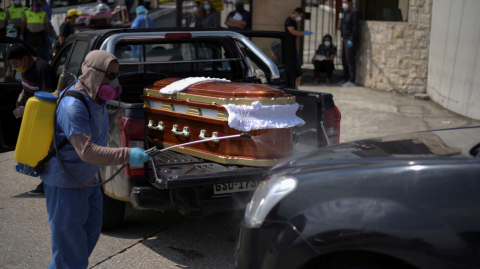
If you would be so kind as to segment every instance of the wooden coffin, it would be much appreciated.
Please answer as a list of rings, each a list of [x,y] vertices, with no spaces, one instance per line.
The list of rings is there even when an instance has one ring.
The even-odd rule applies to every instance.
[[[258,100],[262,105],[291,104],[295,103],[295,97],[285,94],[280,90],[269,86],[253,84],[222,82],[206,82],[195,84],[176,94],[161,94],[159,90],[181,78],[169,78],[156,82],[153,86],[145,88],[142,97],[147,114],[147,138],[149,142],[161,148],[197,140],[206,137],[223,136],[244,133],[228,126],[228,112],[222,105],[226,104],[249,105]],[[253,140],[243,137],[195,144],[185,147],[176,148],[171,150],[224,164],[256,166],[272,166],[291,155],[293,150],[292,128],[284,128],[282,129],[273,129],[255,130],[247,132],[253,135]],[[188,132],[188,136],[184,135]]]

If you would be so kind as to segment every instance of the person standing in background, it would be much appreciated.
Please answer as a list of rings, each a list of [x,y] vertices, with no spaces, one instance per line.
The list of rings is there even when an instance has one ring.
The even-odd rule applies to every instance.
[[[193,10],[192,14],[188,17],[187,27],[189,27],[194,23],[193,27],[202,27],[202,21],[205,17],[205,11],[204,11],[200,1],[195,1],[193,5]]]
[[[75,24],[76,20],[82,13],[83,12],[79,12],[75,9],[70,9],[67,13],[67,17],[60,27],[60,32],[58,37],[59,45],[62,45],[65,39],[71,35],[75,33],[74,30],[73,25]]]
[[[136,8],[136,12],[137,16],[133,22],[131,28],[151,28],[155,27],[153,20],[152,20],[147,16],[148,12],[148,10],[143,6],[139,6]],[[131,55],[134,59],[142,56],[142,45],[133,45],[132,48]]]
[[[46,59],[46,49],[47,41],[46,39],[45,28],[48,35],[52,36],[50,25],[47,17],[47,13],[41,9],[42,4],[43,6],[42,0],[34,0],[32,7],[24,12],[23,17],[21,31],[20,30],[22,37],[26,33],[26,40],[29,45],[37,51],[41,59]]]
[[[153,20],[151,19],[147,16],[148,12],[148,11],[145,7],[140,5],[136,8],[136,12],[137,16],[133,22],[131,28],[152,28],[155,26]]]
[[[344,77],[342,81],[343,82],[342,87],[352,87],[356,86],[355,80],[356,78],[356,72],[355,59],[356,51],[358,47],[359,39],[359,19],[360,15],[358,10],[354,8],[352,0],[343,0],[342,6],[344,11],[344,18],[342,28],[343,41],[342,46],[342,63],[344,71]]]
[[[289,33],[296,37],[301,36],[308,35],[312,35],[313,33],[314,32],[306,31],[300,31],[296,30],[297,28],[297,22],[300,22],[305,12],[302,8],[298,7],[294,11],[286,20],[284,25],[285,27],[285,32]],[[297,63],[297,74],[295,88],[297,90],[301,82],[302,75],[301,64],[301,60],[299,56],[297,49],[295,45],[295,51]]]
[[[127,8],[127,12],[129,17],[130,17],[131,11],[132,6],[134,2],[134,0],[125,0],[125,4]]]
[[[47,17],[50,27],[51,31],[53,35],[51,36],[46,32],[45,31],[46,35],[47,45],[46,58],[45,60],[50,63],[51,49],[54,38],[54,36],[55,34],[54,29],[51,23],[52,11],[51,7],[50,6],[46,1],[47,0],[43,0],[43,4],[41,8],[47,13]],[[37,53],[39,53],[38,50]]]
[[[35,92],[42,91],[49,92],[53,92],[57,84],[57,79],[51,66],[44,60],[38,57],[34,57],[25,46],[20,43],[13,43],[8,50],[7,59],[11,65],[16,71],[21,73],[23,89],[18,98],[16,104],[16,108],[13,112],[15,117],[18,118],[23,117],[26,102],[29,98],[34,96]],[[28,192],[29,195],[36,196],[44,194],[44,184],[43,181],[33,190]]]
[[[6,16],[6,12],[1,8],[0,9],[0,36],[5,36],[6,34],[6,28],[5,28],[7,24]],[[2,2],[2,0],[0,0],[0,5]]]
[[[206,14],[205,18],[202,21],[202,26],[206,28],[219,28],[220,26],[220,16],[212,2],[208,0],[205,0],[203,6],[204,11],[205,9]]]
[[[20,32],[20,29],[22,25],[23,14],[28,8],[22,5],[20,1],[21,0],[14,0],[14,4],[8,7],[6,13],[6,19],[8,24],[14,24],[17,30],[17,32]],[[20,38],[24,39],[22,35],[20,35]]]
[[[0,49],[4,56],[4,74],[0,74],[0,77],[4,76],[4,80],[3,82],[7,83],[11,83],[16,82],[15,77],[16,72],[8,61],[6,55],[8,55],[9,47],[12,45],[4,43],[0,44],[0,48],[4,44],[4,49]],[[16,29],[14,24],[10,24],[6,26],[6,36],[12,38],[19,38],[17,34],[17,29]]]
[[[244,9],[244,4],[243,0],[235,0],[235,11],[230,12],[227,17],[227,19],[225,23],[228,27],[229,30],[251,30],[251,16],[249,12]]]

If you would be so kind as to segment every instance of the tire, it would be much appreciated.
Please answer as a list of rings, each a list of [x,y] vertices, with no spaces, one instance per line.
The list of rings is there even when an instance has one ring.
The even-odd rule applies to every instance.
[[[102,231],[113,229],[120,227],[123,221],[125,213],[125,202],[116,200],[106,195],[103,190],[103,186],[101,188],[103,199],[103,210],[102,227]],[[100,180],[100,172],[97,175]]]

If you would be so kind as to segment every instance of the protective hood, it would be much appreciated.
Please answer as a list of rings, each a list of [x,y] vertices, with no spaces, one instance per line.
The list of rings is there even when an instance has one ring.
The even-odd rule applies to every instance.
[[[108,65],[113,61],[117,61],[117,58],[112,54],[108,52],[100,50],[95,50],[88,53],[81,67],[82,75],[78,78],[78,82],[74,87],[85,94],[94,101],[97,96],[98,90],[105,75],[105,73],[96,70],[90,67],[93,67],[102,70],[107,70]]]

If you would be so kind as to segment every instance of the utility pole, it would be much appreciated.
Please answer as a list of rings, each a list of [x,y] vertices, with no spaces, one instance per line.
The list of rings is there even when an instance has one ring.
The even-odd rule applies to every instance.
[[[182,17],[183,13],[182,4],[183,0],[177,0],[176,3],[176,27],[182,27]]]

